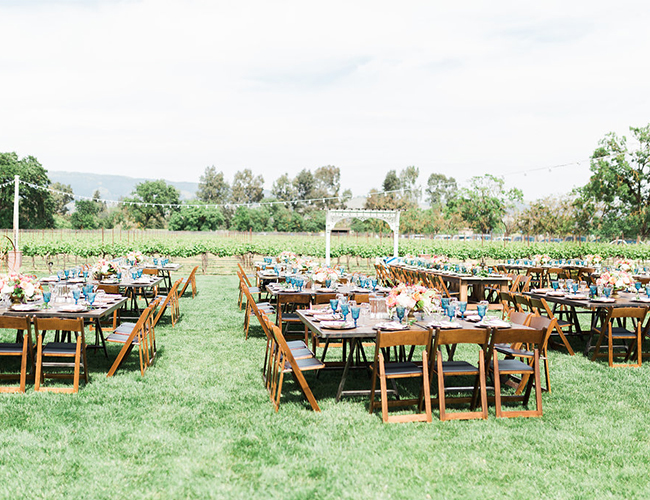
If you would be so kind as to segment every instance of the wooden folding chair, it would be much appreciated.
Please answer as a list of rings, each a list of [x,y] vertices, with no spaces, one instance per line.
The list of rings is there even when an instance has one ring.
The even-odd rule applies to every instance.
[[[297,326],[302,327],[301,333],[304,338],[304,342],[308,343],[308,330],[299,317],[294,311],[299,308],[309,308],[311,305],[311,298],[309,294],[293,293],[279,293],[277,296],[276,319],[276,323],[283,331],[286,337],[292,334],[297,334],[297,330],[292,331],[289,326]]]
[[[432,330],[412,329],[406,331],[391,332],[378,330],[376,340],[369,410],[371,415],[377,407],[381,407],[383,422],[388,423],[419,421],[432,422],[429,371],[429,365]],[[415,399],[400,399],[388,402],[387,382],[402,378],[413,378],[422,377],[422,386],[419,397]],[[423,346],[422,357],[422,366],[411,361],[393,362],[387,362],[382,351],[387,349],[408,346]],[[424,402],[425,414],[420,413],[405,415],[388,415],[388,407],[412,405],[417,405],[420,409]],[[376,378],[379,378],[381,401],[375,401]]]
[[[35,317],[33,321],[37,340],[37,347],[35,381],[34,390],[38,392],[42,391],[64,393],[77,393],[79,388],[80,374],[83,369],[84,382],[88,383],[88,378],[84,329],[84,322],[82,318],[75,319],[41,318]],[[75,333],[75,342],[49,342],[44,345],[44,336],[48,330]],[[73,378],[73,387],[42,387],[45,378],[53,378],[58,379]],[[64,368],[73,368],[73,373],[46,373],[42,370],[49,367]],[[57,358],[58,361],[45,361],[46,358]],[[60,361],[64,359],[72,358],[72,362]]]
[[[503,307],[502,312],[502,318],[508,317],[511,311],[516,311],[517,305],[512,293],[505,291],[501,291],[499,295],[502,306]]]
[[[7,333],[15,337],[16,342],[6,342],[0,343],[0,356],[16,357],[20,357],[20,370],[18,374],[2,374],[1,379],[10,380],[19,379],[19,386],[4,386],[0,387],[0,393],[6,393],[25,392],[28,359],[30,362],[30,372],[34,373],[34,353],[31,324],[29,317],[8,317],[0,316],[0,329],[12,331]]]
[[[535,288],[540,288],[544,286],[545,282],[546,268],[542,267],[530,267],[526,274],[532,278],[529,283],[529,286]],[[528,291],[527,289],[522,291]]]
[[[280,328],[275,325],[270,325],[270,329],[271,335],[277,348],[273,356],[269,387],[270,397],[277,413],[279,409],[284,377],[285,373],[292,373],[301,390],[309,402],[313,411],[320,411],[318,404],[303,374],[304,371],[308,371],[319,370],[325,367],[325,364],[312,355],[312,356],[296,359],[292,351],[289,347]]]
[[[239,292],[238,305],[240,310],[242,309],[243,297],[243,287],[247,287],[251,294],[258,295],[257,302],[261,302],[261,288],[257,286],[252,286],[249,278],[246,274],[242,266],[238,262],[239,270],[237,274],[240,280],[239,287]]]
[[[242,273],[238,271],[237,274],[240,280],[240,292],[242,293],[242,297],[246,299],[244,322],[245,339],[247,339],[249,331],[251,314],[253,311],[253,307],[263,310],[267,314],[275,314],[275,308],[268,302],[256,302],[253,297],[253,293],[259,293],[259,290],[254,287],[249,287]]]
[[[159,309],[153,320],[153,326],[157,325],[161,317],[167,308],[169,308],[172,327],[175,327],[175,325],[178,320],[180,313],[178,295],[178,289],[182,281],[179,278],[174,284],[169,292],[166,296],[159,296],[161,301]]]
[[[138,320],[135,324],[122,324],[112,333],[106,337],[106,342],[118,343],[123,346],[117,356],[106,377],[112,377],[123,361],[130,353],[134,347],[138,347],[139,361],[141,374],[143,377],[147,368],[152,364],[156,354],[156,349],[153,316],[162,299],[158,298],[143,310]]]
[[[496,417],[534,417],[542,415],[542,406],[540,372],[540,349],[547,331],[543,329],[537,330],[512,328],[510,329],[492,329],[488,358],[490,361],[488,367],[493,377],[495,398]],[[498,352],[495,346],[499,344],[512,344],[535,346],[533,352],[530,365],[517,358],[498,360]],[[529,376],[524,395],[505,395],[501,393],[502,386],[500,377],[510,375]],[[532,410],[502,410],[502,403],[506,401],[523,403],[524,407],[528,405],[533,384],[535,388],[536,409]]]
[[[516,311],[523,312],[527,313],[532,312],[532,308],[529,296],[521,294],[515,294],[513,295],[516,305]]]
[[[193,268],[188,278],[182,278],[181,283],[182,287],[178,293],[179,298],[183,296],[188,286],[191,285],[192,293],[192,298],[194,298],[197,292],[196,282],[196,278],[195,276],[199,266],[198,265]]]
[[[453,296],[458,296],[460,292],[449,292],[447,285],[441,275],[435,275],[435,281],[437,286],[435,288],[441,293],[443,297],[451,298]]]
[[[594,361],[599,357],[608,357],[608,362],[610,367],[640,367],[642,363],[642,349],[637,347],[637,363],[631,364],[613,362],[615,356],[625,356],[626,360],[628,359],[632,350],[635,346],[641,346],[642,336],[642,325],[648,311],[647,307],[622,307],[618,308],[610,307],[600,330],[592,329],[592,335],[597,334],[599,335],[591,360]],[[614,321],[621,325],[624,319],[631,319],[633,330],[629,330],[623,326],[614,326]],[[605,341],[608,345],[606,354],[599,351]],[[614,341],[622,341],[623,344],[615,345]],[[625,351],[622,353],[614,352],[615,349]],[[626,341],[631,342],[626,345]]]
[[[555,319],[555,332],[560,338],[564,346],[572,357],[574,352],[564,332],[565,329],[570,332],[573,326],[571,322],[558,320],[555,316],[552,310],[545,299],[540,297],[534,297],[530,296],[530,303],[533,310],[537,315],[546,317],[550,320]]]
[[[448,330],[438,329],[436,332],[431,376],[436,375],[438,384],[438,401],[441,420],[487,419],[487,400],[485,370],[485,350],[488,342],[489,334],[489,329],[466,329]],[[443,361],[441,349],[442,346],[454,346],[460,344],[473,344],[479,346],[479,352],[478,367],[466,361]],[[474,387],[447,387],[444,379],[453,376],[474,376]],[[470,411],[447,413],[446,404],[463,404],[470,403]],[[472,390],[472,397],[458,397],[448,398],[446,393],[450,391],[463,391]],[[481,411],[474,411],[479,395],[481,403]]]

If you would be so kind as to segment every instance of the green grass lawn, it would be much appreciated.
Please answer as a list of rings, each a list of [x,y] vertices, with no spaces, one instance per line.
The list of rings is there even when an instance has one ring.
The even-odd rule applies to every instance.
[[[571,358],[561,350],[550,352],[553,392],[543,396],[544,417],[536,419],[495,419],[493,406],[488,421],[440,422],[434,409],[434,423],[383,424],[379,412],[369,415],[365,398],[333,400],[340,373],[325,371],[317,381],[311,372],[306,376],[323,412],[313,413],[290,377],[286,384],[279,413],[275,413],[260,375],[266,339],[256,322],[247,341],[243,340],[242,316],[237,307],[236,277],[198,276],[199,296],[181,298],[181,320],[174,329],[166,322],[156,330],[160,353],[154,366],[141,378],[135,356],[110,380],[105,375],[120,346],[109,346],[110,361],[98,353],[90,353],[91,381],[76,395],[34,393],[30,383],[26,394],[0,394],[0,498],[276,498],[289,499],[360,498],[647,498],[650,490],[650,362],[641,368],[609,369],[604,362],[592,363],[579,354]],[[364,372],[354,372],[351,383],[365,386],[370,380]]]

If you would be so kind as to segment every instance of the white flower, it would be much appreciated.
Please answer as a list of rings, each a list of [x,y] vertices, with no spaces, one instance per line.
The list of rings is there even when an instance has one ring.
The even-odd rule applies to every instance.
[[[409,309],[413,309],[416,305],[416,301],[410,296],[405,294],[401,294],[397,296],[397,305],[402,306]]]
[[[14,286],[8,285],[10,284],[5,284],[1,292],[2,294],[6,294],[11,295],[14,291]]]
[[[21,284],[22,287],[24,291],[25,296],[27,297],[31,297],[34,295],[35,289],[34,285],[31,283],[26,283],[23,285]]]

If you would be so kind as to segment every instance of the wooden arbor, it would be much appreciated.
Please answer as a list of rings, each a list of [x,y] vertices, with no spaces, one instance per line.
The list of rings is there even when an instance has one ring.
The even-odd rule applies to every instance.
[[[398,257],[399,226],[400,212],[387,210],[346,210],[328,210],[326,221],[326,265],[330,267],[331,236],[331,232],[337,223],[346,219],[356,218],[362,220],[366,220],[371,218],[383,220],[387,223],[393,232],[394,238],[394,257]]]

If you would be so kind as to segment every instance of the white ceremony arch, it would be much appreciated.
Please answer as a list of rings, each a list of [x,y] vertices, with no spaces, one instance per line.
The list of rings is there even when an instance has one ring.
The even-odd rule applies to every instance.
[[[328,210],[326,221],[326,265],[330,267],[331,237],[331,232],[335,225],[342,220],[354,218],[365,220],[373,218],[385,221],[389,226],[393,232],[394,236],[394,257],[398,256],[399,227],[400,211],[382,210],[345,210]]]

